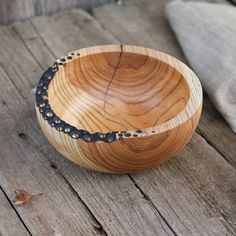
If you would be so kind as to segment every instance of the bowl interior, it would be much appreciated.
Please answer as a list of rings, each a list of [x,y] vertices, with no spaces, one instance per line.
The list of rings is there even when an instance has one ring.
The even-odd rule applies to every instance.
[[[90,132],[106,132],[128,130],[142,129],[152,127],[167,121],[180,113],[185,107],[190,97],[190,93],[188,85],[181,73],[168,64],[149,56],[135,53],[123,52],[104,52],[85,56],[72,60],[59,69],[49,86],[48,91],[48,96],[49,102],[54,112],[64,121],[80,129],[84,129]]]

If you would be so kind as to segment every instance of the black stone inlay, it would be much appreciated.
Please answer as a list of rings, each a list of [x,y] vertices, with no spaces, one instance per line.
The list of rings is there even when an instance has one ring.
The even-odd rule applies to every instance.
[[[61,121],[59,117],[55,116],[53,117],[53,121],[56,125],[57,124],[61,123]]]
[[[66,125],[65,122],[60,122],[59,124],[55,124],[56,130],[60,132],[63,131]]]
[[[106,137],[104,141],[107,142],[112,142],[116,139],[116,135],[113,133],[108,133],[107,132]]]
[[[72,138],[76,139],[81,138],[80,131],[76,129],[73,129],[69,134]]]
[[[56,115],[50,106],[48,99],[48,94],[47,90],[49,85],[55,74],[59,69],[58,65],[64,65],[64,63],[60,62],[59,63],[55,62],[52,67],[45,71],[39,81],[35,94],[35,102],[41,114],[43,119],[47,120],[48,124],[52,127],[54,127],[57,131],[62,132],[68,135],[74,139],[81,139],[87,142],[96,142],[101,141],[109,143],[117,140],[116,135],[119,131],[114,131],[106,133],[97,132],[95,133],[90,133],[86,130],[78,129],[62,120]],[[65,58],[61,58],[60,61],[66,61]],[[72,59],[73,57],[67,56],[68,59]],[[122,133],[126,133],[126,131],[121,131]],[[71,53],[72,56],[75,53]],[[124,134],[118,134],[120,136]]]
[[[73,129],[75,127],[70,126],[72,125],[66,124],[64,128],[64,132],[66,133],[70,133]]]
[[[49,119],[48,122],[48,124],[52,127],[56,126],[55,125],[55,122],[54,124],[53,119]]]
[[[46,108],[44,112],[43,112],[45,116],[47,116],[49,118],[53,117],[54,115],[53,111],[49,108],[47,110]]]
[[[84,136],[82,137],[84,141],[88,142],[92,142],[93,140],[93,135],[89,134],[84,134],[86,135],[82,135]]]
[[[136,133],[142,133],[142,130],[138,129],[137,131],[136,129]]]
[[[126,137],[130,137],[132,135],[129,133],[125,133],[124,136]]]
[[[46,97],[44,96],[48,96],[48,94],[46,90],[42,90],[41,95],[41,96]]]

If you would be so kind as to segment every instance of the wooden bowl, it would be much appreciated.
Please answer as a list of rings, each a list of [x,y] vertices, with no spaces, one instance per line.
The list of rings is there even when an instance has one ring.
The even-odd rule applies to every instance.
[[[153,167],[169,159],[182,149],[192,135],[198,123],[202,105],[202,89],[199,81],[195,74],[184,64],[171,56],[154,50],[141,47],[124,45],[107,45],[93,47],[77,50],[58,60],[42,76],[36,89],[36,109],[38,120],[45,135],[53,146],[63,155],[72,161],[84,167],[103,172],[118,173],[134,172]]]

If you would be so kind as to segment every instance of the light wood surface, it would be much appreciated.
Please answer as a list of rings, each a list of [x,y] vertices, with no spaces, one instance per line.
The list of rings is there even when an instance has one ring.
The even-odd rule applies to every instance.
[[[175,58],[151,49],[140,47],[124,45],[106,45],[86,48],[72,52],[56,61],[58,69],[53,67],[45,72],[38,85],[36,92],[36,111],[41,126],[46,136],[53,146],[62,154],[74,162],[84,167],[104,172],[123,173],[138,171],[155,166],[169,159],[182,149],[192,135],[197,125],[200,116],[202,103],[202,89],[199,81],[192,71]],[[51,83],[44,89],[46,83]],[[52,75],[54,70],[58,70]]]
[[[230,163],[235,160],[235,137],[224,121],[212,106],[208,98],[204,99],[203,113],[198,128],[204,131],[204,138],[196,132],[183,151],[170,161],[153,170],[130,175],[106,175],[80,168],[58,154],[43,136],[37,124],[34,109],[34,98],[30,91],[36,84],[42,72],[58,58],[70,51],[92,45],[118,43],[130,43],[124,40],[133,37],[133,43],[165,51],[179,58],[183,56],[163,14],[166,1],[130,1],[122,6],[112,6],[97,9],[95,20],[83,11],[77,10],[36,18],[31,21],[19,22],[12,26],[0,28],[0,48],[4,48],[0,53],[0,63],[9,76],[1,72],[0,91],[1,113],[0,130],[1,134],[0,183],[9,199],[14,195],[14,190],[20,187],[32,194],[43,193],[44,201],[40,198],[35,199],[34,204],[18,206],[16,209],[32,235],[65,235],[67,231],[72,235],[79,235],[78,229],[88,227],[85,235],[213,235],[235,235],[235,227],[235,170]],[[81,212],[80,216],[71,212],[67,202],[75,195],[76,202],[81,200],[90,212],[90,216],[97,219],[91,223],[95,231],[90,230],[90,222],[81,211],[79,204],[72,204],[77,213]],[[130,14],[141,17],[143,21],[137,21],[135,17],[129,21],[134,31],[127,32],[120,22],[124,19],[129,19]],[[11,232],[21,236],[20,231],[14,231],[13,218],[10,218],[11,228],[7,227],[2,230],[2,220],[0,224],[0,233],[7,236]],[[98,10],[103,14],[108,14],[107,26],[104,24],[105,16],[103,19],[97,17]],[[114,38],[114,31],[108,28],[108,21],[120,33]],[[142,32],[142,22],[146,25],[146,37]],[[16,145],[12,145],[12,138],[19,139]],[[45,172],[56,172],[50,175],[50,180]],[[80,220],[86,218],[86,225]],[[57,182],[57,175],[62,181]],[[64,219],[69,219],[73,224]],[[109,15],[113,13],[114,18]],[[56,190],[56,194],[51,193]],[[101,27],[100,22],[105,28]]]

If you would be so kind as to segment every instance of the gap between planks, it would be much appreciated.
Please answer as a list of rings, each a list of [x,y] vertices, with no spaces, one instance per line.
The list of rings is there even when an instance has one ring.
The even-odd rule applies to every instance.
[[[118,28],[118,31],[116,31],[116,28],[113,28],[115,24],[119,25],[122,15],[120,12],[120,15],[115,13],[114,15],[110,14],[106,17],[103,15],[102,17],[102,13],[104,14],[105,11],[109,12],[110,10],[110,12],[114,9],[108,8],[107,9],[105,5],[104,7],[99,7],[100,9],[103,8],[100,13],[101,14],[96,15],[96,8],[94,13],[93,11],[93,16],[99,21],[103,28],[107,31],[111,31],[112,35],[116,38],[119,38],[119,41],[126,41],[129,36],[130,30],[124,31],[124,29],[122,33],[122,29]],[[203,135],[202,133],[198,132],[195,134],[197,135],[206,142],[208,146],[212,148],[218,155],[235,169],[235,166],[233,158],[233,152],[228,152],[229,156],[227,156],[227,151],[226,154],[222,152],[222,146],[220,147],[217,146],[217,136],[215,140],[214,139],[214,135],[212,136]],[[141,37],[140,41],[139,39],[134,43],[147,43],[147,41],[143,40],[142,42],[142,36],[139,36]],[[151,39],[156,40],[154,39],[153,38],[153,34],[150,33],[150,35],[147,34],[146,37],[151,37]],[[154,44],[150,40],[151,45],[155,47],[158,45],[159,47],[158,43]],[[176,50],[177,55],[181,57],[181,52],[179,55],[180,50]],[[158,21],[157,12],[154,18]],[[131,34],[135,35],[136,31],[134,29]],[[148,27],[150,27],[150,24],[147,26],[146,22],[143,24]],[[160,34],[164,34],[169,32],[160,32]],[[105,19],[110,19],[108,24]],[[173,47],[173,53],[177,47]],[[157,24],[156,30],[157,29],[158,31],[158,25],[159,27],[161,26]],[[206,116],[205,120],[210,123]],[[128,19],[124,17],[123,21]],[[122,37],[122,34],[128,37]],[[142,9],[144,13],[146,9]],[[201,129],[203,129],[205,125],[203,125]],[[124,11],[126,6],[123,6]],[[139,34],[135,36],[138,38]],[[143,27],[139,27],[140,30]],[[132,36],[130,36],[130,39],[132,39]],[[100,18],[105,18],[103,22],[103,19]],[[170,44],[173,43],[171,40]],[[110,26],[109,28],[109,24],[111,22]],[[130,28],[131,26],[132,28],[132,22],[131,24]],[[212,140],[216,142],[214,142],[210,141]],[[128,38],[129,44],[130,42]],[[219,116],[218,112],[217,115]],[[129,13],[132,14],[132,12]],[[128,1],[131,2],[133,1]],[[167,42],[168,44],[168,39]],[[177,45],[177,40],[176,43]],[[214,129],[214,124],[213,127]]]
[[[39,149],[39,150],[48,160],[50,163],[50,165],[61,178],[62,178],[69,188],[72,194],[76,196],[78,199],[83,205],[89,214],[95,224],[94,225],[94,226],[96,230],[99,234],[107,236],[108,235],[106,231],[103,228],[101,224],[97,219],[89,208],[81,198],[71,184],[56,165],[56,164],[52,162],[49,158],[47,158],[47,154],[43,152],[43,151]],[[43,66],[40,63],[35,57],[24,41],[18,33],[14,26],[13,28],[12,26],[14,32],[18,37],[24,46],[39,66],[41,67],[42,71],[44,70]],[[6,71],[2,65],[1,66],[21,96],[25,101],[28,107],[30,114],[31,110],[29,105],[27,101],[19,89]],[[3,191],[8,200],[22,222],[30,234],[32,235],[21,217],[5,192]],[[26,136],[24,133],[20,133],[19,135],[18,133],[19,138],[23,139],[24,140]],[[38,146],[34,145],[35,148],[38,149]],[[50,53],[55,57],[51,51],[50,49]],[[46,46],[46,42],[43,42],[45,46]],[[31,120],[32,118],[34,116],[31,116]],[[30,21],[32,25],[33,25],[31,21]]]
[[[75,189],[74,189],[68,180],[66,178],[59,169],[57,170],[61,173],[60,174],[64,179],[65,181],[66,179],[67,185],[68,183],[70,187],[72,187],[72,188],[75,194],[76,193],[78,198],[78,196],[79,196]],[[18,136],[22,138],[26,136],[22,133],[22,134]],[[27,46],[26,44],[23,45],[26,47],[27,51],[31,50],[27,47]],[[55,166],[55,165],[53,162],[51,167],[54,168]],[[21,37],[17,34],[20,40],[23,41]],[[156,215],[158,216],[158,212],[156,212],[154,211]],[[38,65],[43,69],[41,65],[39,63]],[[160,220],[159,218],[158,220],[158,217],[157,218],[157,220],[161,221]],[[30,51],[29,53],[31,54]],[[100,224],[98,221],[97,222]],[[159,217],[162,218],[160,216]]]
[[[218,147],[214,141],[214,137],[213,139],[203,132],[202,131],[203,128],[201,128],[201,121],[199,121],[198,128],[196,129],[196,133],[200,136],[211,146],[224,158],[227,162],[235,168],[236,168],[236,164],[235,160],[232,156],[233,154],[229,152],[229,154],[223,152],[221,147]],[[122,35],[121,38],[115,34],[114,33],[111,29],[109,32],[109,28],[106,27],[101,20],[96,14],[96,8],[94,10],[89,13],[101,24],[102,28],[111,34],[117,41],[118,42],[123,41]],[[178,57],[179,56],[185,64],[187,64],[186,61],[187,61],[184,55],[183,54],[181,48],[180,50],[180,55],[176,56]],[[218,1],[226,3],[224,1],[224,0],[213,0],[210,2],[218,2]],[[217,115],[220,116],[221,121],[223,119],[219,113],[217,111]],[[202,110],[202,118],[204,115],[204,110]],[[207,98],[207,102],[210,103],[209,98]],[[108,5],[113,5],[111,4],[106,4],[104,7],[105,7]],[[222,122],[223,122],[225,126],[225,122],[224,119]],[[140,42],[137,44],[142,43],[142,39]],[[205,0],[204,2],[208,2],[209,1]],[[103,7],[103,6],[100,7],[97,8],[103,8]],[[176,44],[178,44],[178,43],[176,39]],[[132,0],[130,1],[130,3],[133,2]],[[229,132],[232,132],[230,129]],[[213,106],[212,103],[211,106]],[[203,101],[204,103],[204,98]]]
[[[97,229],[99,232],[105,234],[103,235],[108,235],[104,229],[103,228],[101,224],[96,218],[93,214],[92,212],[86,204],[81,198],[77,192],[70,183],[60,170],[54,163],[49,160],[51,163],[51,167],[56,170],[57,170],[60,175],[68,185],[72,193],[76,195],[76,196],[84,205],[88,211],[97,223],[98,224]],[[128,174],[126,175],[130,178],[134,185],[139,191],[141,193],[148,203],[152,208],[157,219],[160,223],[162,225],[161,221],[159,220],[158,216],[162,218],[173,234],[173,235],[177,236],[177,234],[164,217],[152,202],[149,197],[145,194],[132,177]],[[121,49],[118,62],[110,82],[109,82],[106,93],[107,93],[111,83],[113,80],[115,76],[116,69],[118,68],[123,51],[123,49],[122,45],[120,45]],[[16,29],[13,26],[15,32],[27,50],[33,57],[35,59],[35,57],[22,38],[18,33]],[[31,19],[30,22],[36,33],[47,49],[49,49],[49,47],[47,44],[40,35],[34,25],[33,25]],[[52,50],[50,48],[49,52],[50,52],[52,56],[56,57]],[[35,60],[41,68],[44,69],[38,61],[39,60]],[[162,226],[162,227],[164,231],[166,229]],[[44,154],[43,152],[44,156],[46,156],[45,152]],[[104,104],[104,109],[105,107],[105,102]]]
[[[1,190],[3,194],[11,207],[22,224],[25,229],[28,233],[28,234],[32,236],[32,234],[29,229],[26,225],[25,223],[18,212],[16,208],[8,196],[0,184],[0,192]]]
[[[71,184],[63,174],[60,170],[55,163],[53,163],[48,157],[47,159],[47,154],[41,149],[37,146],[35,144],[31,143],[32,146],[40,151],[45,157],[49,162],[51,168],[54,169],[55,173],[59,175],[68,187],[71,192],[78,200],[78,201],[82,203],[86,210],[89,214],[94,223],[93,226],[99,234],[99,235],[103,235],[105,236],[109,235],[107,233],[102,226],[101,223],[100,223],[92,212],[82,199],[74,188]],[[19,138],[26,140],[26,134],[22,133],[18,134]],[[24,221],[21,218],[22,222]]]
[[[108,236],[107,232],[106,232],[101,224],[96,217],[89,208],[79,195],[72,185],[71,184],[67,179],[56,165],[52,162],[51,163],[51,167],[61,176],[64,181],[68,186],[71,191],[78,199],[84,206],[92,218],[95,224],[94,223],[94,227],[99,233],[100,234],[106,236]],[[42,150],[41,151],[42,153]]]
[[[201,136],[204,140],[218,152],[222,157],[223,158],[235,168],[236,168],[236,166],[229,160],[232,158],[228,158],[227,155],[223,154],[223,153],[208,137],[201,132],[201,129],[197,128],[196,131],[197,134]],[[57,57],[47,44],[43,38],[39,33],[34,25],[30,19],[29,21],[31,25],[34,29],[40,39],[45,46],[54,58],[57,59]],[[17,34],[21,41],[27,49],[28,51],[43,70],[44,69],[40,62],[37,59],[32,52],[28,47],[24,41],[18,33],[14,26],[13,27],[13,28],[16,34]],[[103,29],[109,33],[119,42],[119,41],[113,33],[107,29],[106,28],[96,17],[96,15],[92,12],[94,11],[87,11],[93,18],[97,20]],[[121,53],[120,57],[122,55],[122,51]],[[105,108],[105,104],[104,102],[104,106]],[[108,86],[109,87],[110,83]],[[114,75],[113,76],[114,78]],[[113,78],[112,79],[113,81]]]
[[[140,187],[136,181],[132,178],[130,174],[127,174],[127,175],[133,183],[135,187],[136,187],[153,210],[155,215],[157,219],[160,223],[164,231],[165,229],[166,228],[162,226],[162,222],[159,220],[158,216],[162,218],[162,219],[166,224],[167,225],[174,236],[177,236],[177,234],[174,230],[172,226],[168,223],[167,219],[161,213],[151,200],[144,192]],[[96,218],[93,214],[92,212],[79,195],[68,180],[66,178],[60,170],[61,169],[57,168],[55,164],[51,162],[51,166],[56,169],[57,169],[60,174],[64,179],[70,187],[71,190],[86,207],[90,213],[94,218],[99,225],[99,227],[104,234],[107,235],[106,231],[103,228],[101,224]],[[55,59],[56,57],[56,56],[41,36],[34,25],[30,19],[30,23],[40,39],[51,54]],[[110,82],[109,82],[106,93],[107,93],[111,83],[113,80],[115,76],[116,70],[118,68],[123,51],[122,47],[122,43],[120,46],[121,47],[121,51],[119,57],[118,63],[117,64]],[[17,34],[21,41],[29,52],[32,55],[31,51],[26,44],[15,28],[14,27],[14,32]],[[43,68],[37,60],[35,61],[40,65],[43,70]],[[105,102],[104,104],[104,109],[105,107]],[[34,55],[33,58],[35,58]]]
[[[196,133],[202,137],[214,150],[215,148],[215,151],[227,161],[232,167],[236,169],[236,166],[232,163],[231,162],[221,151],[221,150],[217,148],[217,146],[213,143],[212,143],[210,139],[208,139],[206,135],[205,136],[199,128],[197,128],[196,131]]]
[[[140,192],[149,204],[154,210],[155,211],[160,215],[163,220],[170,229],[175,236],[179,236],[178,235],[173,228],[169,223],[162,213],[161,213],[155,205],[151,200],[148,195],[147,195],[133,178],[130,174],[127,174],[131,180],[134,184],[134,185]],[[161,222],[160,223],[161,225]],[[164,230],[164,227],[163,228]]]
[[[137,187],[139,185],[135,186]],[[140,191],[142,191],[141,188]],[[46,43],[46,45],[47,45],[47,44]],[[138,187],[138,188],[139,188],[140,187]]]

